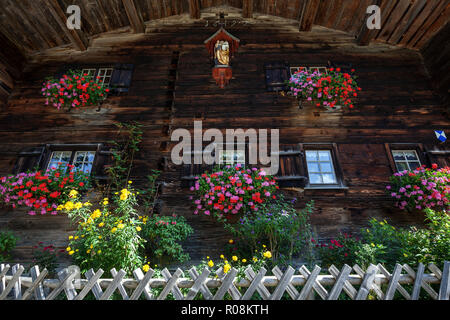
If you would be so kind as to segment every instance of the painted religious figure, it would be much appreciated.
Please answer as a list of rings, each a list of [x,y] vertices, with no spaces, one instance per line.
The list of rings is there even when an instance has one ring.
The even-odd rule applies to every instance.
[[[218,40],[215,45],[214,51],[215,63],[217,65],[222,65],[229,66],[230,60],[230,50],[228,41]]]

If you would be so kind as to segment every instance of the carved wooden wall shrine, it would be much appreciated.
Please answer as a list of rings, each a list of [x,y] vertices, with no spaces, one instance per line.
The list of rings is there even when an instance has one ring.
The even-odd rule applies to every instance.
[[[222,27],[219,30],[204,42],[209,53],[214,62],[214,66],[212,72],[213,77],[216,81],[220,88],[224,88],[228,84],[232,77],[231,59],[237,50],[239,46],[240,40],[228,32]]]

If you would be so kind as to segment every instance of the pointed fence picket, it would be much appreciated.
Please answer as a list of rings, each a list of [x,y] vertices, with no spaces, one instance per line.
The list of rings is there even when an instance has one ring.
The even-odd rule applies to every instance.
[[[227,295],[234,300],[250,300],[256,292],[263,300],[278,300],[289,297],[294,300],[306,300],[317,296],[324,300],[336,300],[345,298],[355,300],[365,300],[369,298],[381,300],[389,300],[403,298],[409,300],[417,300],[424,295],[436,300],[450,300],[450,262],[445,261],[442,271],[434,264],[424,265],[420,263],[416,271],[409,266],[397,264],[391,274],[382,264],[370,265],[365,271],[358,265],[351,267],[345,264],[341,270],[332,265],[328,270],[329,274],[320,274],[322,269],[316,265],[311,272],[306,266],[299,267],[297,275],[295,269],[290,266],[283,272],[278,266],[272,269],[273,276],[266,276],[267,270],[262,268],[256,272],[250,266],[246,269],[244,278],[238,278],[238,270],[232,268],[226,274],[222,268],[216,271],[216,277],[210,278],[211,270],[205,268],[200,274],[194,266],[188,272],[190,278],[185,278],[182,270],[178,268],[173,274],[167,268],[161,271],[162,278],[153,278],[155,271],[151,269],[144,274],[139,268],[133,272],[135,279],[125,279],[126,271],[111,269],[112,279],[101,278],[105,272],[101,269],[96,272],[90,268],[82,278],[78,267],[72,266],[63,269],[57,273],[58,279],[46,279],[49,272],[45,269],[40,271],[38,265],[30,268],[30,276],[22,276],[25,268],[18,264],[13,266],[0,264],[0,300],[51,300],[55,299],[82,300],[90,293],[98,300],[110,300],[115,292],[124,300],[150,299],[163,300],[169,298],[179,300],[192,300],[197,297],[208,300],[223,300]],[[409,292],[403,285],[410,285]],[[439,287],[438,293],[434,290]],[[163,289],[157,291],[153,288]]]

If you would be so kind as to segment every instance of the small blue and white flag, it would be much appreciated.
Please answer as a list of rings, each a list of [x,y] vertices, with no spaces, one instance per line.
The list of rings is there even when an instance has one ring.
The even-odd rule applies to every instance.
[[[435,132],[436,136],[439,141],[444,142],[448,139],[447,138],[444,131],[440,130],[435,130]]]

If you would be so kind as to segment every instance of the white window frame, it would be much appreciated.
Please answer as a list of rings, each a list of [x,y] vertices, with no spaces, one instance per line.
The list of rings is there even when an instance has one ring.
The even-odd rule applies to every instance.
[[[51,168],[52,162],[54,155],[59,153],[60,155],[57,163],[61,162],[62,163],[61,159],[63,154],[65,153],[70,154],[69,159],[69,161],[66,163],[69,164],[70,162],[70,159],[72,155],[72,151],[53,151],[49,160],[47,167],[47,171],[50,170],[52,170],[53,166]],[[56,169],[58,168],[57,166]]]
[[[323,66],[293,66],[295,67],[290,67],[290,72],[291,76],[295,74],[295,72],[296,72],[302,68],[308,71],[316,69],[320,71],[321,69],[322,71],[320,72],[327,74],[328,72],[328,68]]]
[[[412,149],[408,150],[398,150],[394,149],[396,150],[391,150],[392,158],[393,158],[396,170],[399,171],[397,164],[398,163],[405,163],[408,169],[406,170],[411,171],[416,170],[411,168],[409,163],[419,163],[419,168],[422,164],[416,150]],[[414,153],[416,157],[417,161],[411,161],[407,159],[406,154],[407,153]],[[403,153],[405,160],[396,160],[395,157],[394,153]]]
[[[322,182],[318,183],[317,182],[313,183],[312,183],[310,178],[309,184],[313,186],[316,185],[339,185],[338,177],[336,173],[332,151],[327,149],[307,149],[309,150],[305,150],[305,159],[307,167],[308,177],[312,174],[319,174]],[[323,174],[332,174],[334,178],[334,182],[330,183],[331,182],[324,182]],[[321,162],[326,163],[330,163],[332,172],[328,171],[322,171],[321,164],[320,165]],[[320,159],[319,152],[327,152],[329,155],[329,161],[321,161]],[[309,152],[315,152],[317,156],[317,160],[308,160],[307,153]],[[316,171],[310,172],[310,163],[317,163],[319,170],[320,171]]]
[[[73,151],[57,150],[59,151],[52,151],[52,153],[48,162],[47,167],[47,171],[52,170],[52,167],[50,167],[53,157],[56,153],[62,153],[60,154],[66,153],[70,153],[70,157],[71,161],[69,160],[68,164],[75,165],[76,161],[77,153],[86,152],[84,153],[92,153],[94,154],[94,158],[93,158],[91,170],[87,173],[90,175],[94,166],[95,160],[95,158],[97,154],[97,152],[92,150],[85,151],[81,150]],[[82,163],[83,165],[86,163],[90,163],[92,162],[86,161],[85,162],[86,158],[87,154],[86,154],[84,158]],[[61,157],[58,158],[61,159]],[[60,162],[62,161],[57,161]]]
[[[106,67],[104,68],[88,68],[82,69],[82,74],[88,73],[87,74],[92,77],[93,77],[94,80],[102,86],[106,86],[108,87],[111,81],[114,70],[114,68]],[[99,77],[99,79],[96,78]]]

